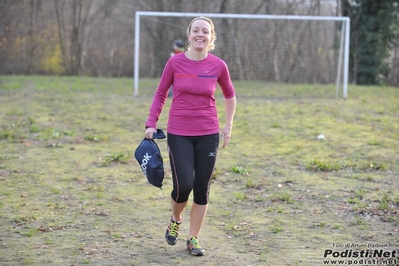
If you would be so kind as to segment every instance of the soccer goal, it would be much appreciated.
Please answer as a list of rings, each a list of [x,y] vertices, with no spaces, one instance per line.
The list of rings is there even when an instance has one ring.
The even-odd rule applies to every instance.
[[[255,80],[268,82],[308,84],[335,84],[337,97],[342,96],[345,100],[347,95],[349,56],[349,44],[350,23],[349,17],[317,16],[263,15],[167,12],[151,12],[137,11],[135,18],[134,77],[134,96],[139,94],[139,78],[159,78],[166,62],[171,55],[173,41],[179,39],[186,41],[186,28],[193,17],[202,16],[212,18],[217,32],[216,49],[212,53],[222,58],[228,64],[232,80]]]

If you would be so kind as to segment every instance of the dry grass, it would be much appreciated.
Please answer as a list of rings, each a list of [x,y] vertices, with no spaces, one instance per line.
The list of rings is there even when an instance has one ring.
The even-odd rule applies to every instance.
[[[168,246],[162,237],[169,215],[169,196],[171,184],[165,140],[158,141],[164,155],[166,174],[163,191],[147,184],[132,154],[144,135],[144,124],[157,80],[143,80],[138,97],[132,97],[133,85],[131,79],[111,79],[48,77],[3,77],[0,83],[0,265],[274,265],[322,265],[324,250],[333,248],[333,244],[354,244],[363,250],[368,243],[386,244],[386,251],[398,248],[399,164],[399,88],[349,86],[349,98],[345,101],[335,99],[335,86],[287,85],[247,82],[236,82],[238,105],[232,140],[228,148],[220,150],[211,190],[211,204],[200,238],[208,253],[203,259],[188,256],[183,240],[173,247]],[[165,128],[169,99],[159,122],[159,128]],[[222,124],[224,116],[223,100],[219,91],[217,97]],[[187,209],[181,234],[184,241],[189,217]],[[324,140],[316,139],[319,134],[326,136]]]

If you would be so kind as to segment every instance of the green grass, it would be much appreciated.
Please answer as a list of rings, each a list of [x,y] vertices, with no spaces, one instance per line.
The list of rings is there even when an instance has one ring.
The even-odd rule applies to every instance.
[[[211,253],[200,261],[205,265],[256,265],[260,262],[266,265],[320,265],[324,248],[331,248],[331,243],[352,243],[361,245],[370,242],[398,247],[396,232],[399,221],[396,211],[399,205],[399,104],[399,88],[350,86],[347,101],[336,99],[334,85],[281,84],[241,81],[234,82],[237,94],[237,109],[231,142],[227,148],[220,149],[211,187],[209,209],[200,238],[202,245]],[[164,158],[165,166],[164,190],[160,190],[148,184],[132,154],[144,136],[144,124],[158,80],[141,80],[140,95],[133,97],[133,80],[79,77],[0,76],[0,223],[0,265],[131,265],[160,265],[164,263],[184,265],[196,264],[186,253],[184,242],[189,220],[189,208],[183,215],[182,241],[172,248],[164,243],[163,234],[170,212],[169,199],[172,182],[165,140],[157,140]],[[168,99],[158,123],[159,128],[166,129],[170,100]],[[216,97],[222,127],[224,122],[224,99],[219,89]],[[326,135],[322,141],[316,137],[321,134]]]

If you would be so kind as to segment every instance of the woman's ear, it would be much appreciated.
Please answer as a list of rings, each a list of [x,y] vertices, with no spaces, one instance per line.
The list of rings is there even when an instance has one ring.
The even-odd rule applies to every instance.
[[[216,38],[213,37],[210,41],[209,45],[210,43],[210,45],[214,45]]]

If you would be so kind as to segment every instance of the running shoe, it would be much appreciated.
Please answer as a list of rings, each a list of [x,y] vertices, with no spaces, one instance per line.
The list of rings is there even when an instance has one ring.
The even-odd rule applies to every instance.
[[[178,223],[171,218],[171,219],[166,230],[165,237],[166,240],[169,245],[175,245],[178,239],[178,231],[179,229],[180,223]]]
[[[190,252],[192,255],[197,256],[201,256],[205,254],[205,249],[202,248],[199,244],[197,237],[191,237],[190,240],[187,240],[187,248]]]

